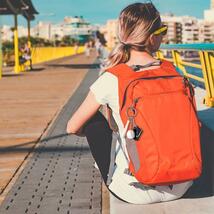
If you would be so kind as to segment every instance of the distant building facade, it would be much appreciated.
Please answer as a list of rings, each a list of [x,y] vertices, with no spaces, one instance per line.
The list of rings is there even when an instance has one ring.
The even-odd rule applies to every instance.
[[[73,37],[82,42],[84,42],[88,40],[92,35],[94,31],[94,29],[92,25],[84,19],[83,18],[81,15],[80,17],[76,16],[74,17],[66,17],[65,16],[63,25],[64,35]]]
[[[50,40],[54,40],[63,38],[65,36],[70,36],[84,42],[91,36],[95,34],[98,29],[104,34],[107,41],[107,46],[110,48],[114,47],[117,42],[118,44],[117,31],[118,21],[113,19],[107,21],[106,25],[98,26],[92,25],[88,22],[81,16],[76,16],[74,17],[65,17],[62,22],[57,24],[53,24],[49,22],[38,22],[36,26],[31,29],[31,35],[34,37],[38,37]],[[211,4],[210,9],[204,11],[204,19],[198,19],[194,17],[186,16],[174,16],[173,14],[169,14],[161,15],[161,18],[164,23],[168,25],[168,34],[164,37],[163,42],[168,44],[173,43],[204,43],[214,42],[214,0],[211,0]],[[12,40],[13,36],[12,27],[4,25],[1,30],[2,34],[2,40]],[[27,28],[20,26],[18,28],[19,37],[23,36],[27,36]]]
[[[187,43],[209,43],[214,42],[214,19],[213,21],[209,21],[205,19],[198,19],[194,17],[186,16],[175,16],[172,14],[164,14],[166,15],[161,15],[162,22],[166,24],[168,27],[168,31],[167,35],[163,37],[163,43],[169,44],[172,43]],[[117,33],[117,27],[118,21],[116,20],[108,20],[106,24],[107,25],[101,26],[101,30],[104,34],[107,41],[107,44],[109,48],[110,48],[114,47],[117,42],[118,44]]]
[[[102,26],[100,29],[101,33],[103,33],[107,42],[107,46],[110,48],[112,48],[118,43],[117,32],[118,21],[116,20],[108,20],[106,24],[107,25]]]
[[[214,0],[211,0],[211,2],[210,9],[204,11],[204,19],[207,21],[214,22]]]
[[[13,36],[12,28],[10,26],[4,25],[3,25],[1,29],[1,33],[2,39],[1,37],[2,41],[11,40],[12,40]]]
[[[176,17],[172,15],[174,14],[166,14],[161,16],[162,22],[168,26],[168,31],[166,36],[164,36],[163,41],[163,43],[182,43],[182,26],[181,17]]]
[[[84,42],[86,40],[98,29],[97,26],[92,25],[88,22],[82,17],[76,17],[78,16],[74,17],[65,17],[63,21],[61,23],[53,24],[50,22],[41,22],[43,21],[38,22],[35,26],[31,28],[31,36],[45,39],[50,40],[62,39],[65,36],[70,36]],[[3,41],[8,40],[12,40],[13,38],[13,34],[12,27],[4,25],[1,30],[2,34],[2,39]],[[22,26],[18,26],[18,33],[19,37],[26,36],[27,36],[27,28]]]

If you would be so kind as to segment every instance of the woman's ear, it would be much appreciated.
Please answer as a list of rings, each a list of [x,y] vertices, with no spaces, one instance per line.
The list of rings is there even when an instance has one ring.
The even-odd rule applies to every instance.
[[[147,51],[150,51],[148,52],[153,53],[154,45],[154,37],[152,33],[147,40],[146,43]]]
[[[162,39],[162,36],[161,35],[157,35],[151,34],[148,39],[148,45],[150,52],[154,53],[155,52],[159,49]]]
[[[153,46],[156,44],[157,37],[155,36],[157,35],[151,34],[149,37],[149,44]]]

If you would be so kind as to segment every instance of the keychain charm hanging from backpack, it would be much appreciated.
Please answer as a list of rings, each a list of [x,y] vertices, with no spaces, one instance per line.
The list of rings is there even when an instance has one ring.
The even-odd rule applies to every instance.
[[[126,134],[126,137],[129,139],[139,140],[140,137],[142,133],[142,129],[136,125],[135,120],[136,114],[137,116],[137,111],[135,107],[132,106],[127,109],[127,114],[129,122],[129,126],[128,130]]]

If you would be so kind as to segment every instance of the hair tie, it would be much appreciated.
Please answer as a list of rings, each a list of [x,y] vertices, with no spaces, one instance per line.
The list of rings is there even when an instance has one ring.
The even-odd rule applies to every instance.
[[[127,49],[131,48],[131,45],[123,42],[121,41],[119,42]]]

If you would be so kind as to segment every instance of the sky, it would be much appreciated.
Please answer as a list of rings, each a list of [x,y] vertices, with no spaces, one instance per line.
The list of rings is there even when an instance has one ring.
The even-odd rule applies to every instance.
[[[34,25],[41,21],[50,21],[53,23],[58,23],[62,21],[65,16],[78,16],[82,15],[85,19],[91,23],[96,24],[105,24],[107,19],[116,19],[122,9],[126,6],[131,3],[140,2],[144,2],[146,1],[120,0],[59,0],[32,0],[35,7],[40,14],[36,16],[36,20],[31,24]],[[210,8],[210,0],[152,0],[152,1],[160,12],[162,14],[170,12],[178,16],[183,15],[188,15],[193,16],[199,18],[203,18],[203,11]],[[1,24],[13,25],[13,18],[10,16],[1,16],[0,19]],[[26,25],[26,21],[20,16],[18,20],[19,25]]]

